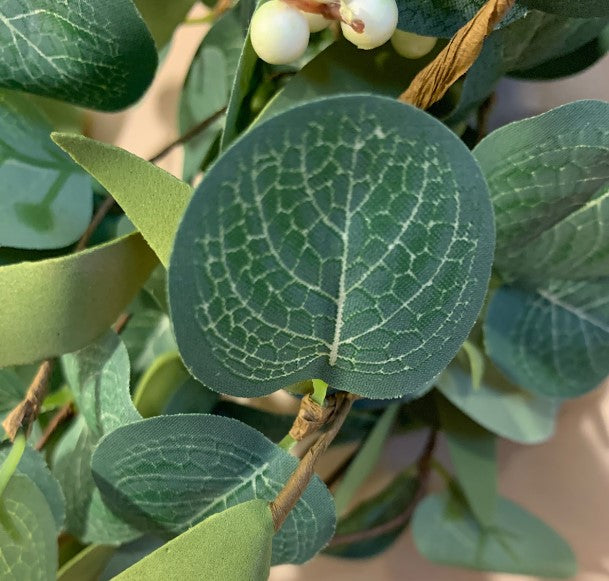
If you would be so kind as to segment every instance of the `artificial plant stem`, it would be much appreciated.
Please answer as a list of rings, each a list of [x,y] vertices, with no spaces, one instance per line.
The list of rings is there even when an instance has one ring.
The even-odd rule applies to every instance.
[[[47,425],[42,435],[37,442],[35,446],[35,450],[41,450],[47,443],[57,428],[64,422],[71,418],[74,414],[74,407],[72,402],[68,402],[56,412]]]
[[[25,449],[27,439],[25,433],[20,430],[16,436],[9,452],[6,458],[0,467],[0,497],[1,497],[10,479],[14,473],[17,467]]]
[[[291,450],[297,443],[297,440],[292,437],[291,434],[288,433],[278,444],[279,447],[287,451]]]
[[[336,396],[336,407],[335,412],[332,416],[332,422],[328,430],[320,436],[303,457],[285,485],[270,505],[275,530],[279,531],[289,513],[296,504],[306,488],[314,473],[314,469],[317,462],[337,435],[349,412],[357,396],[346,392],[338,392]]]

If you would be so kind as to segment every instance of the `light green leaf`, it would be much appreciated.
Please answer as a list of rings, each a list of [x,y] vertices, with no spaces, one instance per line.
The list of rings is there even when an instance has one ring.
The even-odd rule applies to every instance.
[[[108,433],[121,426],[141,419],[131,400],[129,387],[130,369],[129,358],[126,347],[116,333],[109,331],[95,342],[75,352],[63,356],[62,361],[64,373],[73,393],[80,412],[84,418],[88,428],[94,438],[100,438],[103,434]]]
[[[398,55],[389,43],[372,50],[360,50],[347,40],[342,39],[334,42],[313,59],[288,81],[285,85],[269,102],[255,121],[260,122],[300,104],[321,97],[338,95],[348,93],[360,93],[367,92],[397,98],[409,84],[419,71],[439,53],[444,44],[439,42],[427,56],[417,60],[406,59]]]
[[[500,497],[497,507],[497,515],[494,527],[483,528],[462,502],[453,496],[445,493],[428,496],[416,509],[412,525],[412,531],[416,547],[426,558],[438,564],[462,567],[480,570],[563,578],[573,576],[576,571],[576,561],[571,549],[561,537],[543,522],[516,504]]]
[[[174,352],[170,352],[158,357],[152,365],[142,377],[136,387],[133,398],[135,406],[142,417],[149,417],[162,414],[165,408],[174,392],[190,377],[178,354]],[[204,390],[203,386],[199,387]]]
[[[272,501],[298,464],[297,459],[273,444],[253,428],[229,418],[201,414],[189,415],[160,416],[119,428],[101,440],[93,456],[92,465],[95,480],[107,505],[143,531],[179,534],[209,516],[235,505],[256,498]],[[335,513],[331,495],[319,479],[315,476],[273,540],[273,563],[301,563],[311,558],[328,542],[334,532]]]
[[[52,581],[55,577],[57,562],[56,525],[50,508],[43,494],[29,477],[16,473],[8,483],[0,502],[0,578],[7,579],[38,581]]]
[[[61,257],[0,267],[0,335],[3,339],[0,354],[0,367],[35,361],[73,351],[89,343],[105,331],[116,319],[145,281],[157,262],[155,257],[139,234],[133,234],[82,252]]]
[[[458,480],[472,513],[483,527],[489,528],[494,524],[498,497],[497,492],[497,468],[496,437],[466,416],[443,397],[439,395],[436,400],[442,431],[446,439],[451,460]]]
[[[165,47],[170,41],[174,31],[184,20],[195,1],[196,0],[172,0],[169,2],[166,0],[134,0],[134,3],[140,13],[150,32],[159,50]]]
[[[177,235],[169,271],[170,304],[177,343],[188,371],[210,388],[234,395],[258,396],[304,379],[319,378],[333,387],[377,399],[404,395],[436,376],[455,355],[480,310],[488,279],[493,247],[493,222],[485,184],[470,153],[452,132],[424,112],[383,97],[355,95],[321,100],[285,112],[250,131],[208,171],[186,212]]]
[[[122,149],[87,138],[83,136],[53,133],[52,139],[103,186],[115,199],[157,255],[163,265],[167,265],[177,226],[192,194],[191,187],[158,167]]]
[[[183,134],[203,121],[228,104],[230,94],[244,41],[244,35],[237,15],[233,9],[223,15],[205,35],[192,61],[180,98],[179,119],[180,132]],[[219,137],[224,125],[224,116],[184,145],[184,180],[191,181]]]
[[[0,10],[0,86],[56,98],[87,107],[105,110],[116,110],[127,106],[138,100],[153,78],[157,63],[157,58],[153,40],[131,0],[114,0],[110,2],[58,2],[54,0],[3,0]]]
[[[598,101],[578,101],[555,109],[545,114],[511,124],[495,131],[481,142],[474,151],[488,182],[495,211],[497,230],[496,266],[509,277],[545,278],[577,278],[609,275],[609,238],[604,227],[609,218],[609,103]]]
[[[471,376],[473,388],[476,390],[480,387],[485,370],[485,363],[484,355],[480,349],[471,341],[468,340],[463,343],[459,356],[464,355],[460,358],[460,362],[463,358],[467,359],[467,364],[469,368]]]
[[[420,35],[450,38],[460,28],[470,21],[479,9],[485,4],[485,0],[398,0],[399,19],[398,24],[399,29],[413,32]],[[518,5],[513,7],[504,19],[502,26],[523,17],[527,11],[524,7]]]
[[[48,121],[36,107],[21,95],[0,91],[0,246],[35,249],[61,248],[75,242],[89,225],[93,204],[93,194],[90,180],[83,172],[55,147],[49,138],[52,128]],[[0,16],[0,31],[2,26]]]
[[[90,545],[81,551],[61,567],[57,574],[57,581],[98,581],[99,576],[114,553],[116,549],[105,545]]]
[[[270,573],[271,548],[274,531],[271,513],[268,503],[260,500],[253,500],[239,504],[210,517],[174,539],[116,577],[118,581],[140,580],[179,581],[186,579],[203,579],[207,581],[266,581]]]
[[[45,461],[40,453],[29,447],[26,447],[17,466],[15,474],[21,474],[28,477],[37,487],[44,496],[53,516],[57,532],[61,530],[63,526],[65,518],[65,501],[64,496],[58,481],[53,477]],[[6,458],[11,448],[11,444],[3,443],[0,447],[0,465]]]
[[[609,348],[609,278],[584,281],[550,281],[534,290],[527,290],[509,286],[501,287],[493,296],[487,312],[484,329],[487,353],[506,375],[525,389],[550,397],[575,397],[594,389],[609,373],[609,360],[606,353]]]
[[[572,17],[583,18],[609,16],[609,4],[604,0],[577,0],[577,2],[571,2],[568,0],[520,0],[523,5],[542,11]]]
[[[474,388],[471,377],[456,365],[451,365],[442,373],[437,382],[437,387],[447,399],[482,426],[494,433],[510,440],[526,444],[536,444],[548,440],[554,433],[556,416],[559,406],[557,401],[528,393],[510,384],[487,362],[484,378],[479,388]]]
[[[338,522],[335,537],[360,532],[369,531],[375,527],[385,525],[390,522],[395,522],[395,528],[364,540],[343,544],[334,544],[324,552],[334,556],[358,559],[368,558],[376,555],[387,549],[401,534],[409,520],[405,515],[414,499],[418,489],[418,480],[409,472],[403,472],[378,494],[362,502]]]
[[[106,507],[102,500],[93,480],[90,463],[97,439],[92,435],[82,416],[79,416],[61,438],[54,450],[52,466],[53,474],[60,483],[66,499],[66,529],[84,543],[96,543],[110,545],[120,544],[138,537],[141,533],[124,522]]]
[[[383,450],[386,441],[390,434],[400,407],[400,403],[395,403],[388,406],[382,414],[347,470],[339,485],[334,493],[336,511],[339,516],[343,514],[357,491],[374,469]]]

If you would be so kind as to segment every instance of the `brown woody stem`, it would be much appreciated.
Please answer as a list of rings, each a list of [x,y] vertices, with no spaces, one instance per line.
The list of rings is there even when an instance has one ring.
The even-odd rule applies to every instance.
[[[317,462],[337,435],[349,412],[353,403],[358,396],[344,392],[338,392],[336,396],[336,406],[330,426],[311,447],[303,457],[285,485],[270,505],[275,530],[279,531],[289,513],[299,500],[314,474],[314,469]]]
[[[342,15],[340,10],[341,6],[340,2],[319,2],[316,0],[283,0],[288,4],[304,12],[321,15],[328,20],[334,20],[339,22],[343,22],[351,27],[356,33],[361,33],[365,30],[365,25],[363,21],[359,19],[354,19],[348,20]]]
[[[62,423],[71,418],[74,414],[74,408],[72,402],[66,404],[55,414],[46,427],[42,435],[35,445],[35,450],[41,450],[47,443],[55,431]]]

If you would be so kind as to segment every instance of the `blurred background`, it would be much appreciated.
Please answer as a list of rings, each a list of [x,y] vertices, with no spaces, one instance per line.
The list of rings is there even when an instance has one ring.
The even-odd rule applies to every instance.
[[[499,448],[500,467],[499,480],[501,494],[519,503],[557,530],[573,547],[579,563],[578,581],[609,581],[609,383],[596,390],[563,406],[557,425],[557,433],[549,442],[532,447],[501,441]],[[89,120],[89,136],[115,144],[145,158],[154,155],[177,136],[177,114],[178,96],[192,58],[207,29],[206,25],[187,25],[179,28],[152,87],[141,102],[127,111],[117,114],[93,114]],[[272,568],[271,581],[302,581],[312,579],[319,581],[522,581],[536,578],[514,575],[482,573],[437,566],[426,561],[417,552],[407,531],[391,548],[380,556],[369,560],[344,560],[320,555],[302,567],[287,565]],[[500,85],[490,124],[491,128],[579,99],[609,99],[609,56],[585,72],[561,81],[539,82],[504,80]],[[381,489],[398,470],[413,461],[423,444],[423,434],[396,438],[391,441],[371,482],[366,485],[358,500]],[[177,148],[158,164],[179,177],[182,167],[182,151]],[[325,464],[329,467],[350,450],[346,448],[334,451]],[[448,465],[448,455],[440,444],[439,453]]]

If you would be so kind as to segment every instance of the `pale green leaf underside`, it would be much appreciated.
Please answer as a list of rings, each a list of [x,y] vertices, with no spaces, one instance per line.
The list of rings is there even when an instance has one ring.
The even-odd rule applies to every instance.
[[[49,138],[51,126],[41,112],[22,95],[0,91],[0,246],[35,249],[60,248],[75,242],[88,226],[93,206],[93,195],[89,178],[64,155],[59,152]]]
[[[2,505],[0,509],[0,578],[5,579],[36,581],[50,581],[54,579],[58,561],[56,539],[57,533],[53,516],[45,498],[40,490],[27,476],[15,474],[11,478],[2,496]]]
[[[62,566],[57,573],[57,581],[99,581],[99,577],[103,570],[115,551],[115,548],[109,546],[92,544],[85,548]]]
[[[417,508],[412,525],[413,538],[418,550],[428,559],[439,564],[482,570],[549,577],[570,577],[576,572],[576,562],[570,547],[560,536],[544,523],[519,506],[503,498],[499,498],[495,523],[491,528],[483,529],[461,503],[445,493],[428,496]]]
[[[107,505],[144,531],[179,533],[207,517],[237,504],[256,498],[272,501],[297,465],[297,460],[252,428],[233,419],[209,415],[175,415],[152,418],[120,428],[101,440],[93,456],[92,465],[95,480]],[[327,543],[334,532],[335,512],[331,496],[321,481],[315,477],[273,540],[273,563],[289,562],[300,563],[309,559]]]
[[[186,212],[177,235],[169,271],[170,304],[178,346],[188,369],[204,384],[221,392],[247,396],[261,395],[302,380],[319,377],[335,388],[375,398],[390,398],[410,393],[437,375],[454,356],[479,312],[488,279],[493,246],[493,221],[485,183],[471,155],[453,133],[425,113],[387,98],[357,95],[320,100],[283,113],[249,132],[208,171]]]
[[[270,572],[271,548],[274,531],[272,517],[268,503],[261,500],[252,500],[227,509],[210,517],[158,549],[116,577],[117,581],[141,580],[180,581],[187,579],[201,579],[207,581],[267,581]]]
[[[578,101],[555,109],[542,115],[510,124],[495,131],[481,142],[473,152],[478,160],[487,179],[495,211],[497,235],[496,265],[503,271],[519,270],[523,258],[520,252],[536,245],[538,237],[581,207],[609,184],[609,104],[601,101]],[[594,224],[602,207],[602,196],[594,207],[589,208],[588,215],[573,219],[588,225],[582,239],[577,238],[577,245],[583,244],[582,252],[578,253],[579,248],[569,250],[578,260],[573,266],[577,269],[589,256],[603,252],[603,223]],[[540,247],[556,244],[569,235],[569,223],[547,234]],[[550,267],[560,257],[548,256]],[[527,268],[536,263],[526,263]]]
[[[154,42],[131,0],[60,2],[56,0],[3,0],[0,10],[0,86],[51,97],[88,107],[106,110],[114,110],[125,107],[138,99],[150,83],[156,69],[157,59]]]
[[[54,133],[52,139],[100,183],[107,189],[158,256],[163,265],[167,265],[177,226],[192,194],[191,187],[158,167],[120,148],[77,135]]]
[[[570,0],[520,0],[520,3],[527,7],[550,13],[560,14],[566,16],[582,18],[609,16],[609,4],[604,0],[577,0],[575,3]]]
[[[495,387],[486,376],[478,388],[473,388],[471,376],[455,365],[450,365],[439,378],[436,386],[447,399],[482,426],[496,434],[510,440],[526,444],[542,443],[553,435],[555,428],[555,418],[559,407],[556,401],[531,394],[511,386]]]
[[[550,397],[575,397],[595,388],[609,373],[609,359],[607,355],[609,348],[609,278],[580,281],[549,281],[543,286],[531,291],[509,286],[501,287],[494,295],[489,307],[485,323],[485,337],[487,353],[506,374],[525,389]]]
[[[399,29],[413,32],[420,35],[450,38],[456,31],[470,21],[479,9],[485,4],[485,0],[398,0],[399,19],[398,24]],[[509,12],[502,24],[507,24],[524,16],[527,12],[526,8],[518,5]]]
[[[0,334],[2,341],[0,352],[0,367],[30,362],[76,350],[89,343],[104,332],[116,319],[144,282],[157,263],[156,258],[139,234],[132,234],[86,251],[57,258],[0,267]]]

